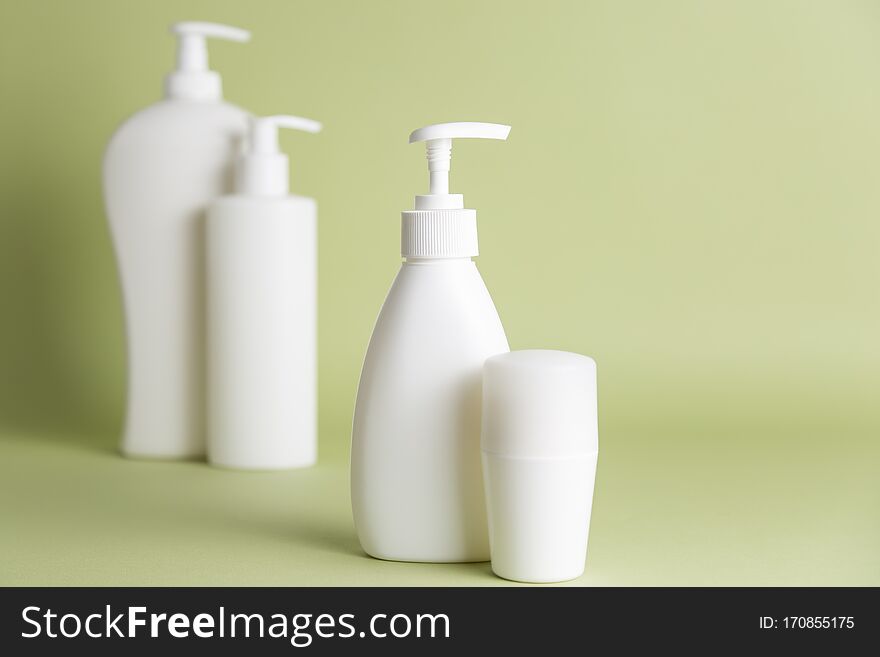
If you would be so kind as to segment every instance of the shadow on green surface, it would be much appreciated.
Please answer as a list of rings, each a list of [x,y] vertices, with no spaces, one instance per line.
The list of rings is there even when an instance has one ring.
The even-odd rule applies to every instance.
[[[103,454],[121,457],[118,438],[115,434],[104,431],[98,432],[90,432],[86,430],[60,426],[53,422],[41,422],[39,418],[29,422],[16,422],[0,418],[0,441],[24,441],[36,443],[45,443],[88,452],[98,452]]]

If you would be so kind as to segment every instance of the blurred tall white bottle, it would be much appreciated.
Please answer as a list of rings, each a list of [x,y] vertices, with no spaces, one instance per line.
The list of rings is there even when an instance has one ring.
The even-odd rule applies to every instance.
[[[249,469],[280,469],[313,465],[317,456],[317,249],[316,202],[311,198],[289,195],[289,158],[278,149],[278,127],[317,132],[322,128],[316,121],[289,116],[253,118],[249,144],[236,163],[236,194],[219,198],[209,206],[206,226],[208,374],[208,459],[215,466]]]
[[[402,254],[405,259],[378,316],[363,365],[353,423],[351,466],[351,490],[354,519],[361,545],[368,554],[388,560],[431,562],[461,562],[489,560],[490,550],[480,460],[481,377],[485,359],[509,350],[507,339],[491,297],[471,257],[478,255],[476,210],[464,208],[462,195],[449,193],[448,177],[453,138],[507,139],[510,127],[494,124],[462,122],[429,126],[411,133],[410,142],[426,142],[430,176],[430,194],[416,196],[415,210],[402,212]]]
[[[203,212],[207,202],[231,190],[231,165],[247,126],[248,113],[223,101],[220,75],[208,69],[206,37],[244,42],[250,39],[247,31],[217,24],[188,22],[174,24],[170,30],[179,38],[177,69],[165,78],[165,98],[134,115],[120,126],[109,142],[103,162],[104,199],[116,253],[125,309],[128,364],[128,396],[122,452],[130,457],[185,458],[205,455],[203,319]]]

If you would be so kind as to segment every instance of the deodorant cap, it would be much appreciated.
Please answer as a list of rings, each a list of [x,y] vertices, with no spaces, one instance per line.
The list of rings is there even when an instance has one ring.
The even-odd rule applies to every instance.
[[[496,355],[486,360],[483,371],[482,450],[487,453],[520,458],[560,458],[598,453],[596,365],[592,358],[574,353],[552,350],[523,350]]]

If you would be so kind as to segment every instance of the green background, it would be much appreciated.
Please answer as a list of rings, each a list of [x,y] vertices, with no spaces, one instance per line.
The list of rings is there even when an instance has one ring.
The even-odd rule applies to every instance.
[[[514,348],[555,348],[591,354],[599,364],[601,449],[587,570],[581,585],[880,585],[880,90],[880,4],[866,1],[613,2],[324,2],[32,1],[0,4],[0,209],[0,584],[475,584],[501,584],[486,565],[413,565],[372,561],[357,546],[348,503],[347,462],[352,410],[359,370],[375,317],[399,264],[399,215],[428,184],[422,149],[405,143],[410,130],[436,121],[481,120],[513,124],[508,143],[462,142],[456,147],[451,187],[479,211],[482,271]],[[250,45],[212,43],[211,66],[222,73],[226,97],[257,113],[295,113],[325,122],[321,136],[285,134],[295,192],[317,197],[320,207],[320,465],[308,471],[234,474],[199,464],[126,461],[116,454],[124,399],[124,334],[118,283],[100,195],[100,159],[108,138],[124,117],[158,99],[175,50],[167,25],[183,18],[226,22],[253,30]]]

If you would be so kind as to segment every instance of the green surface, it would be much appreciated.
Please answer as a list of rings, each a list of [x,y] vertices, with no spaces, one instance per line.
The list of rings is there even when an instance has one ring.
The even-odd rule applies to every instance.
[[[831,414],[823,397],[806,394],[797,402],[802,417],[796,422],[765,404],[766,415],[677,416],[654,409],[649,423],[609,418],[604,424],[587,571],[574,585],[880,585],[880,532],[877,466],[880,448],[865,416],[835,398]],[[491,574],[488,564],[434,565],[383,562],[367,557],[359,548],[351,520],[346,466],[330,459],[313,469],[281,473],[247,473],[218,470],[203,464],[126,461],[105,446],[28,438],[0,442],[2,518],[0,584],[258,585],[506,585]]]
[[[0,89],[0,567],[0,584],[502,584],[485,565],[410,565],[372,561],[359,551],[351,522],[346,473],[351,415],[360,364],[375,316],[398,266],[399,214],[427,184],[422,148],[405,144],[408,131],[438,120],[488,120],[513,124],[509,143],[456,145],[451,187],[479,210],[481,268],[514,348],[557,348],[590,354],[599,363],[601,451],[587,575],[575,584],[880,584],[880,257],[880,7],[871,1],[809,2],[448,2],[439,16],[434,2],[44,2],[0,4]],[[310,471],[264,474],[217,471],[199,463],[128,462],[115,454],[124,400],[124,339],[119,290],[100,198],[100,157],[118,122],[157,98],[175,51],[166,26],[177,19],[211,19],[253,29],[251,45],[211,44],[211,65],[223,74],[226,97],[260,114],[289,112],[323,120],[327,129],[318,138],[284,134],[281,143],[292,155],[292,189],[317,198],[320,206],[320,466]]]

